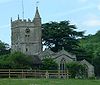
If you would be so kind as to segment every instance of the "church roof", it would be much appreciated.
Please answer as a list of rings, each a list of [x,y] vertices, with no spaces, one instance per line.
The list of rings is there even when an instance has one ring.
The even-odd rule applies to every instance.
[[[76,56],[64,50],[64,49],[56,53],[55,53],[49,49],[45,49],[44,51],[39,54],[40,58],[44,58],[42,57],[45,56],[51,57],[55,59],[56,59],[62,56],[63,55],[67,57],[68,57],[73,60],[73,59],[76,60]]]
[[[88,61],[84,59],[85,60],[80,61],[81,64],[85,64],[89,67],[94,68],[94,66],[88,62]]]
[[[39,52],[39,56],[42,60],[44,57],[50,57],[51,55],[51,58],[54,54],[55,56],[55,53],[49,49],[45,49],[45,50],[40,53]]]
[[[57,56],[58,56],[58,57],[62,55],[66,55],[68,57],[72,59],[76,59],[76,55],[73,54],[68,52],[63,49],[55,55]]]

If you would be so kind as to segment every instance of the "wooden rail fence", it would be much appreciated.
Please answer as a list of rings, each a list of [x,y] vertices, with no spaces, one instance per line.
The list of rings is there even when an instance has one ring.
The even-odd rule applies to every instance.
[[[30,77],[35,78],[69,78],[70,76],[70,75],[68,71],[69,70],[36,70],[22,69],[0,69],[0,78],[32,78]]]

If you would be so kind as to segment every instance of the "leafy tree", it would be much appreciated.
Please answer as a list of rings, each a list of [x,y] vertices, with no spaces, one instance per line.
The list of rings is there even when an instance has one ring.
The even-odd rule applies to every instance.
[[[11,53],[10,52],[10,50],[9,45],[1,41],[0,42],[0,55],[3,55]]]
[[[58,69],[58,65],[54,60],[54,59],[47,57],[42,60],[42,64],[41,69],[44,70],[57,70]]]
[[[59,22],[52,22],[43,24],[42,27],[43,28],[42,31],[43,36],[42,37],[44,45],[48,46],[52,51],[56,52],[62,49],[63,46],[65,50],[73,52],[71,51],[74,51],[78,46],[79,40],[78,39],[79,37],[83,37],[83,33],[85,32],[80,32],[74,31],[77,29],[75,25],[70,24],[70,22],[68,21],[63,21]]]
[[[94,60],[95,72],[96,76],[99,76],[100,78],[100,56],[98,56],[94,58]]]
[[[85,53],[85,55],[87,55],[87,56],[85,56],[84,58],[91,62],[91,63],[94,64],[95,67],[95,73],[96,73],[96,76],[100,76],[100,72],[99,71],[100,71],[100,31],[98,31],[96,34],[93,35],[89,35],[80,40],[80,44],[79,44],[81,48],[83,48],[84,49],[86,53]],[[84,53],[83,54],[84,54]]]
[[[80,44],[79,44],[81,48],[82,48],[91,56],[93,57],[97,54],[95,52],[99,49],[100,45],[100,31],[99,31],[94,35],[89,35],[80,40]],[[91,57],[91,59],[92,59],[92,58]]]
[[[0,69],[7,69],[12,67],[8,65],[10,64],[9,63],[7,59],[10,55],[11,54],[6,54],[8,55],[1,55],[0,58]]]
[[[12,69],[13,68],[22,68],[20,69],[25,68],[31,68],[32,66],[32,57],[27,56],[24,54],[20,52],[16,52],[11,54],[10,55],[7,59]]]
[[[33,62],[32,61],[32,57],[27,56],[24,54],[20,52],[16,52],[6,55],[4,55],[0,57],[0,68],[4,68],[2,69],[6,68],[19,69],[23,69],[32,68]]]
[[[91,63],[92,63],[92,59],[93,55],[90,53],[84,48],[82,48],[81,46],[77,48],[74,52],[76,55],[78,61],[85,59]]]
[[[98,75],[100,78],[100,47],[97,47],[99,48],[95,51],[94,55],[96,56],[93,58],[93,63],[95,67],[95,72],[97,77]]]

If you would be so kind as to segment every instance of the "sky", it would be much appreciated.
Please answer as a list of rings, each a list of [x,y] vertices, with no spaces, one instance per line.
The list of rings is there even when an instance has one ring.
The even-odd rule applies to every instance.
[[[50,22],[51,21],[55,21],[59,22],[60,21],[69,20],[71,24],[72,24],[76,25],[77,29],[77,31],[85,31],[85,33],[86,35],[91,34],[95,34],[99,29],[100,31],[100,0],[38,0],[39,2],[40,3],[36,4],[37,0],[23,0],[24,10],[24,18],[26,19],[31,18],[29,19],[33,20],[35,14],[36,6],[38,6],[41,18],[42,18],[42,23]],[[19,13],[20,18],[23,18],[23,15],[22,0],[0,0],[0,32],[0,40],[6,43],[11,44],[11,23],[10,21],[12,16],[13,21],[17,19]]]

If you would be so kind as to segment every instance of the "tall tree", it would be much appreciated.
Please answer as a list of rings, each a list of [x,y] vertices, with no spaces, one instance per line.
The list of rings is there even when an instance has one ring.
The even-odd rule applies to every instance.
[[[83,33],[85,32],[77,32],[76,29],[77,29],[75,25],[70,24],[70,22],[68,21],[62,21],[60,22],[51,22],[43,24],[42,26],[43,30],[42,28],[42,35],[43,33],[42,37],[44,45],[48,46],[52,51],[57,52],[61,50],[63,46],[64,48],[64,49],[70,52],[71,50],[71,52],[75,50],[77,48],[78,44],[79,40],[78,42],[78,37],[83,37]]]
[[[3,42],[0,40],[0,55],[4,55],[10,53],[10,48],[8,44]]]
[[[81,41],[80,44],[81,48],[82,48],[86,51],[89,56],[83,57],[92,63],[95,67],[95,72],[97,77],[98,75],[100,78],[100,29],[96,34],[92,35],[89,35],[80,40]],[[83,52],[83,54],[84,54],[84,53]],[[86,53],[85,54],[86,56]]]
[[[97,56],[98,49],[100,49],[100,31],[98,31],[96,34],[92,35],[85,36],[84,38],[80,40],[80,47],[83,48],[87,52],[87,54],[89,54],[90,58],[88,57],[88,59],[86,59],[92,62],[93,57]],[[100,50],[99,51],[100,51]]]

